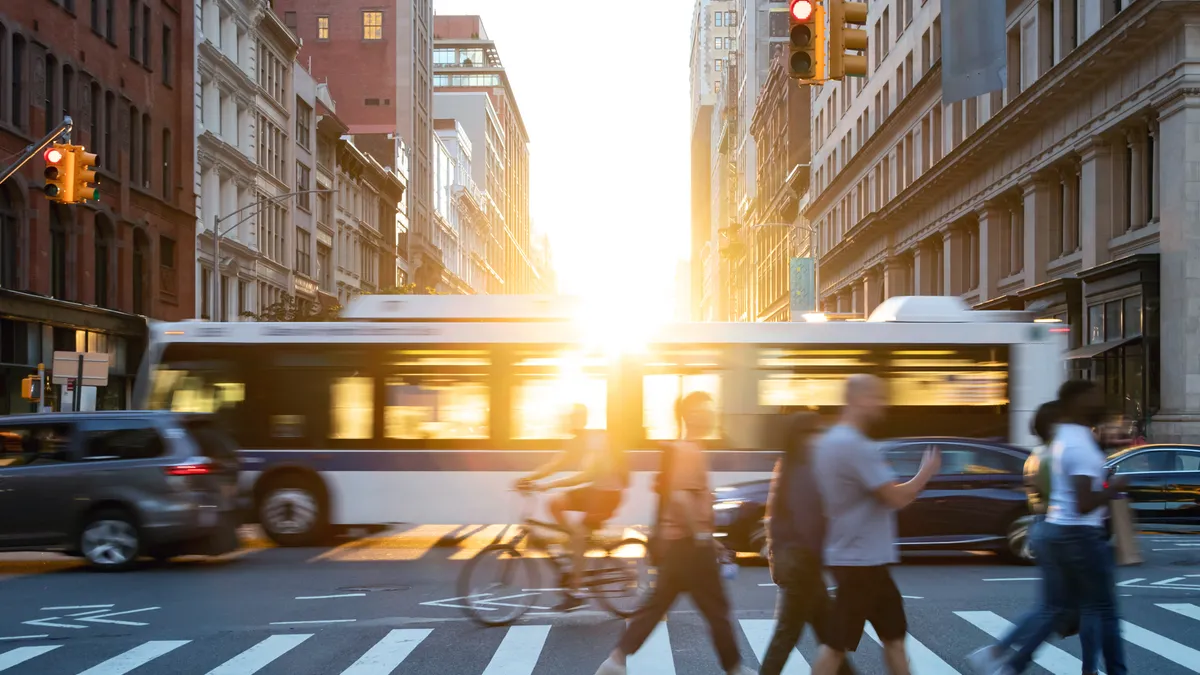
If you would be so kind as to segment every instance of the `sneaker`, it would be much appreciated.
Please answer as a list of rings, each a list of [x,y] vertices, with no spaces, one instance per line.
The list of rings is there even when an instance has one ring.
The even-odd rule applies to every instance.
[[[552,610],[558,612],[569,612],[587,605],[585,599],[574,594],[567,594],[566,598]]]
[[[617,664],[610,658],[604,661],[594,675],[627,675],[627,670],[625,666]]]
[[[1000,656],[994,646],[988,646],[977,650],[968,655],[967,659],[976,675],[999,675],[1005,671],[1006,663]]]

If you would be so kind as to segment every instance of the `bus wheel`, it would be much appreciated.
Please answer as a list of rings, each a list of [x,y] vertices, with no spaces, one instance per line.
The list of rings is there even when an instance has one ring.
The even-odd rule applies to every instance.
[[[265,533],[275,544],[285,547],[316,546],[324,543],[327,535],[329,518],[327,501],[319,479],[301,473],[289,473],[269,480],[260,493],[258,504],[259,521]]]

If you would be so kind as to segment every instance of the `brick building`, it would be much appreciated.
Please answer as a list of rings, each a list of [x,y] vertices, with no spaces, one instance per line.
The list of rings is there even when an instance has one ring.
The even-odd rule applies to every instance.
[[[0,157],[11,159],[56,126],[66,114],[75,120],[71,141],[98,154],[99,203],[68,206],[52,205],[42,194],[44,162],[38,156],[0,187],[0,379],[0,413],[31,409],[18,395],[19,381],[39,362],[50,363],[53,350],[110,352],[112,369],[109,387],[83,392],[84,407],[124,408],[143,349],[145,322],[138,315],[173,321],[193,316],[193,269],[191,258],[195,225],[193,183],[193,4],[179,0],[156,2],[47,0],[5,3],[0,11]]]

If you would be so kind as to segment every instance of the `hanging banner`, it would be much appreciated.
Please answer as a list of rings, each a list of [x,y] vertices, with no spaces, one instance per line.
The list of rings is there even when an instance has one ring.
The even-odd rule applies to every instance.
[[[1007,77],[1007,50],[1006,21],[1007,3],[994,0],[956,0],[941,4],[943,45],[942,62],[942,100],[945,105],[1005,89]]]
[[[789,275],[790,279],[789,285],[790,295],[790,320],[795,321],[802,321],[802,314],[816,312],[816,262],[814,258],[799,257],[790,259]]]

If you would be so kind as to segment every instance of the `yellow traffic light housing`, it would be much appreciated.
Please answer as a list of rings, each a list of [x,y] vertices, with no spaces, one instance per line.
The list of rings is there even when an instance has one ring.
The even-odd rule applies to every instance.
[[[62,143],[55,143],[42,154],[46,164],[44,172],[45,184],[43,191],[47,198],[57,203],[74,203],[74,171],[75,167],[73,146]]]
[[[98,181],[96,176],[97,154],[88,152],[83,146],[76,146],[73,154],[74,164],[73,182],[74,181],[73,195],[76,201],[99,201]]]
[[[40,375],[30,375],[22,380],[22,398],[28,401],[38,401],[41,397],[42,379]]]
[[[829,0],[829,78],[839,80],[846,76],[866,77],[867,70],[868,35],[866,29],[868,10],[867,4],[862,2],[845,2],[841,0]],[[860,52],[847,55],[847,51]]]
[[[789,10],[789,76],[794,79],[809,81],[821,81],[825,79],[825,19],[824,8],[814,0],[791,0]]]

